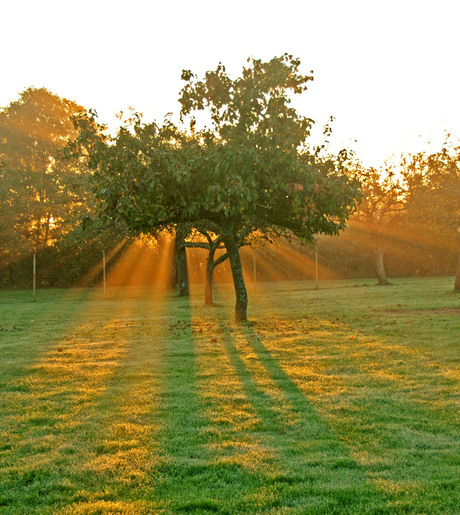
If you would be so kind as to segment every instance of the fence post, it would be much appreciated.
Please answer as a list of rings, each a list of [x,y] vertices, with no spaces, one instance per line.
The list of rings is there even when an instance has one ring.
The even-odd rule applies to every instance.
[[[33,258],[33,302],[35,302],[36,298],[36,253],[34,253]]]
[[[318,253],[317,242],[315,245],[315,289],[316,289],[320,288],[318,286]]]
[[[106,261],[105,250],[103,250],[103,297],[106,298],[106,292],[107,294],[106,285]]]

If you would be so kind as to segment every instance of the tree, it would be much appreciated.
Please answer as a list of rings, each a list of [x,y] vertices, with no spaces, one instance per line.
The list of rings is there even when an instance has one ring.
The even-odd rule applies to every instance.
[[[206,108],[212,121],[211,133],[218,143],[213,172],[219,174],[219,180],[214,181],[218,202],[221,198],[226,208],[208,218],[219,227],[219,234],[226,247],[231,266],[237,298],[235,313],[237,320],[245,319],[247,298],[238,251],[248,235],[257,229],[263,234],[275,230],[288,230],[310,241],[317,232],[335,233],[342,226],[353,207],[355,191],[344,175],[336,175],[337,169],[331,160],[321,163],[306,151],[300,155],[299,149],[309,135],[313,120],[300,116],[290,105],[290,93],[302,93],[313,76],[299,73],[299,61],[286,54],[265,63],[259,60],[250,60],[241,77],[232,81],[221,64],[214,72],[208,72],[201,82],[189,71],[184,71],[182,77],[187,83],[181,93],[182,117]],[[340,183],[345,187],[342,198],[334,188]],[[330,206],[319,193],[329,195]],[[318,201],[323,202],[320,213]]]
[[[223,248],[222,237],[218,235],[212,230],[210,228],[210,223],[207,228],[201,223],[197,222],[196,227],[189,240],[184,241],[184,246],[191,248],[201,248],[207,250],[208,254],[206,262],[205,277],[205,305],[213,305],[213,278],[215,268],[222,263],[228,258],[228,253],[226,252],[218,257],[215,257],[216,251]],[[214,230],[219,230],[215,226]]]
[[[6,232],[7,236],[3,242],[3,259],[10,262],[17,258],[19,254],[37,250],[50,245],[60,236],[70,230],[78,217],[85,213],[87,209],[85,198],[86,193],[85,176],[81,168],[70,162],[65,162],[59,159],[61,150],[76,133],[72,123],[71,117],[83,109],[75,103],[59,97],[44,89],[29,88],[22,93],[19,99],[0,111],[0,153],[2,164],[0,175],[0,191],[2,199],[2,207],[7,217]]]
[[[191,224],[186,224],[182,223],[177,225],[175,229],[176,273],[177,284],[179,292],[179,296],[189,296],[188,266],[187,261],[186,248],[199,248],[209,251],[206,262],[205,281],[205,305],[213,305],[213,279],[214,269],[228,258],[227,252],[215,260],[215,254],[218,249],[222,248],[222,241],[220,237],[216,235],[202,223],[196,223],[194,228]]]
[[[388,285],[384,261],[386,246],[389,238],[400,221],[405,204],[405,186],[390,167],[379,171],[373,168],[366,169],[358,165],[355,170],[362,184],[363,195],[357,211],[350,220],[351,227],[360,232],[360,241],[366,245],[372,252],[374,260],[374,267],[379,285]]]
[[[421,226],[437,233],[443,233],[452,239],[456,239],[459,253],[459,257],[454,286],[455,291],[460,291],[460,146],[456,146],[448,139],[441,151],[431,154],[422,152],[410,157],[404,161],[404,174],[408,184],[408,210],[411,220]]]
[[[76,144],[86,148],[94,174],[96,195],[107,217],[124,220],[134,230],[145,231],[180,223],[211,223],[226,249],[231,268],[236,297],[235,320],[241,322],[247,320],[247,294],[238,250],[256,229],[262,234],[287,231],[310,242],[317,233],[336,234],[343,228],[349,215],[355,209],[359,185],[348,177],[343,166],[344,153],[337,159],[320,159],[303,148],[313,122],[297,113],[290,105],[290,93],[303,93],[312,76],[299,73],[300,62],[287,54],[265,62],[250,59],[239,78],[231,79],[221,64],[200,82],[191,72],[183,71],[182,78],[187,82],[180,95],[182,117],[191,116],[190,130],[179,130],[168,120],[160,127],[154,123],[145,125],[138,116],[129,127],[122,127],[115,138],[107,140],[92,113],[76,122],[81,132]],[[194,112],[206,109],[212,122],[209,129],[195,130]]]

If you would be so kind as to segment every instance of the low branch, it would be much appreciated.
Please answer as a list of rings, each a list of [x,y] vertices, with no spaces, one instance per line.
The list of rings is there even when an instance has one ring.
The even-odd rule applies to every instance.
[[[225,252],[225,253],[213,262],[214,267],[218,266],[220,264],[228,258],[228,252]]]
[[[210,246],[209,243],[201,242],[184,242],[184,246],[188,248],[200,248],[208,250],[210,250]]]

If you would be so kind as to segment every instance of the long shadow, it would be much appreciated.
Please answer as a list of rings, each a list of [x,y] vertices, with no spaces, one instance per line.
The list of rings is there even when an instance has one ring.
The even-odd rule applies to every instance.
[[[174,509],[193,510],[193,506],[205,509],[207,505],[203,495],[197,495],[196,491],[201,483],[207,481],[207,468],[208,454],[206,448],[206,440],[203,430],[207,423],[200,409],[196,381],[196,360],[192,327],[191,309],[189,299],[180,300],[180,309],[174,309],[178,304],[178,299],[169,306],[167,316],[168,324],[163,352],[163,365],[159,412],[160,419],[164,422],[159,437],[158,466],[152,473],[152,488],[151,497],[165,509]]]
[[[247,493],[262,485],[261,478],[249,473],[242,467],[235,464],[219,462],[212,444],[216,430],[214,422],[209,418],[206,405],[199,390],[197,343],[190,304],[184,301],[180,310],[173,311],[170,316],[169,339],[164,348],[164,382],[162,392],[162,406],[159,413],[164,423],[164,429],[162,433],[159,465],[152,480],[152,499],[169,512],[198,512],[243,513],[245,504],[244,499]]]
[[[126,324],[117,321],[121,313],[114,312],[115,321],[106,305],[102,310],[104,315],[102,319],[94,314],[79,318],[80,327],[67,326],[67,337],[53,340],[54,345],[31,367],[13,382],[13,387],[4,398],[6,410],[2,427],[2,441],[0,445],[0,482],[3,486],[0,493],[0,506],[6,506],[12,509],[32,511],[61,505],[70,499],[76,500],[76,491],[84,491],[88,483],[81,482],[82,472],[82,455],[86,456],[89,440],[95,437],[89,425],[99,398],[103,395],[113,375],[124,359],[125,347],[122,335]]]
[[[156,501],[147,501],[159,463],[160,436],[164,424],[159,409],[162,385],[166,324],[162,314],[170,302],[166,295],[153,299],[137,298],[132,300],[133,306],[132,316],[126,318],[125,336],[126,344],[124,356],[81,429],[76,436],[85,447],[78,457],[80,464],[76,472],[70,475],[71,482],[78,485],[80,493],[71,505],[77,510],[108,512],[112,510],[129,513],[155,512],[158,508]]]
[[[12,382],[28,372],[28,367],[36,361],[67,335],[72,332],[79,321],[78,316],[81,310],[85,309],[85,303],[74,299],[67,301],[67,294],[63,291],[51,296],[48,292],[46,298],[33,303],[22,298],[19,292],[16,296],[12,294],[10,299],[2,298],[0,305],[0,310],[2,314],[0,321],[0,390],[15,391],[15,386]]]
[[[349,450],[342,444],[333,430],[318,414],[300,389],[286,373],[250,326],[243,327],[240,334],[246,339],[241,345],[235,337],[235,331],[230,332],[227,325],[221,322],[220,327],[224,335],[224,345],[249,399],[259,416],[260,422],[257,432],[267,447],[273,449],[281,466],[279,472],[271,477],[271,489],[276,497],[267,509],[292,509],[307,513],[360,513],[369,511],[381,513],[391,512],[387,504],[388,498],[371,484],[364,467],[351,458]],[[255,372],[249,369],[243,358],[248,349],[252,350],[268,375],[268,381],[273,383],[277,396],[269,392],[266,381],[264,386],[255,376]]]

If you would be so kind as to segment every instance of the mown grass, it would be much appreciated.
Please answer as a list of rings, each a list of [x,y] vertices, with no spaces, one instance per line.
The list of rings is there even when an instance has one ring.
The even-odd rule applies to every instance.
[[[389,287],[374,287],[372,281],[323,283],[320,290],[307,289],[305,283],[261,284],[250,298],[250,323],[241,327],[232,324],[233,294],[230,287],[218,287],[216,308],[203,307],[201,290],[186,301],[165,293],[142,290],[111,291],[106,301],[88,291],[40,291],[34,304],[27,292],[0,292],[0,513],[207,513],[460,513],[459,381],[460,377],[460,296],[452,291],[452,279],[398,279]]]

